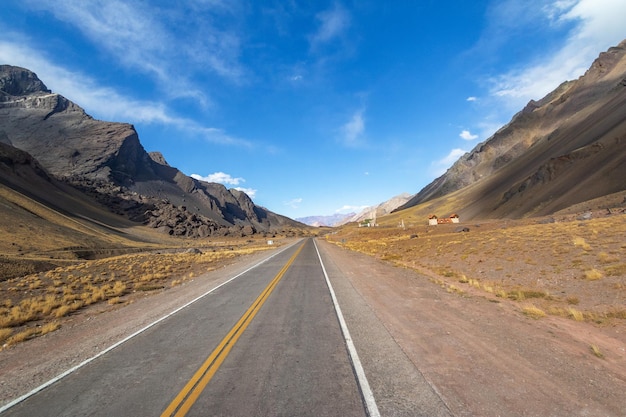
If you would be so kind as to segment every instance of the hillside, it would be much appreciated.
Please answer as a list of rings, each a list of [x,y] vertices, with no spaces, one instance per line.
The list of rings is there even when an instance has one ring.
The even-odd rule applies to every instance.
[[[324,215],[316,216],[309,216],[300,218],[296,218],[295,220],[314,227],[334,226],[345,223],[347,219],[349,219],[355,215],[355,213],[349,213],[345,214],[337,213],[336,214],[323,216]]]
[[[429,212],[444,216],[456,211],[463,218],[517,218],[546,215],[592,200],[596,206],[603,207],[602,198],[620,199],[614,195],[626,189],[626,74],[626,41],[600,54],[584,75],[575,81],[565,82],[541,100],[532,101],[509,122],[491,137],[460,158],[446,173],[425,187],[397,211],[419,206],[423,215]]]
[[[128,221],[135,225],[145,225],[173,236],[198,237],[233,235],[237,236],[301,229],[304,225],[255,205],[245,193],[233,189],[229,190],[220,184],[199,181],[185,175],[177,169],[168,165],[163,156],[158,153],[148,154],[143,147],[133,125],[95,120],[77,105],[58,94],[51,92],[37,76],[26,69],[2,64],[0,68],[0,143],[4,143],[2,182],[10,187],[21,180],[23,190],[27,190],[44,203],[57,204],[48,198],[47,186],[41,188],[29,183],[27,175],[17,182],[14,167],[21,165],[12,159],[18,149],[28,154],[19,158],[31,158],[38,173],[45,172],[59,190],[58,195],[65,193],[81,194],[83,200],[95,205],[98,210],[118,214],[113,222],[107,214],[102,222],[107,224]],[[63,208],[70,211],[71,203]]]
[[[367,207],[360,212],[342,222],[341,224],[352,222],[360,222],[369,219],[376,219],[390,213],[407,202],[412,196],[407,193],[403,193],[375,206]]]

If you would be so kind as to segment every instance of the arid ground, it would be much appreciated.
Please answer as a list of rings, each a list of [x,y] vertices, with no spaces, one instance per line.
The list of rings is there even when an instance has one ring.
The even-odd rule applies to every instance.
[[[323,248],[336,267],[349,272],[350,282],[345,284],[354,290],[450,408],[452,415],[597,415],[624,415],[626,376],[626,215],[618,210],[511,221],[488,221],[432,226],[358,228],[355,224],[328,231]],[[234,258],[253,260],[267,247],[266,239],[207,243],[199,252],[182,248],[121,255],[98,260],[76,261],[70,265],[1,282],[3,326],[11,330],[4,335],[0,361],[5,370],[0,382],[7,399],[54,376],[144,322],[150,317],[158,317],[171,300],[217,280],[217,268],[234,266]],[[11,322],[29,315],[33,316],[22,323]]]

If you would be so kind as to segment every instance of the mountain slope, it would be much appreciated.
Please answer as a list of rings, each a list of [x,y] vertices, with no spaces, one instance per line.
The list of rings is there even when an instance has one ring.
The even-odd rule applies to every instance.
[[[0,142],[28,153],[54,178],[81,191],[112,211],[133,221],[151,226],[172,235],[202,237],[211,235],[248,234],[294,228],[303,228],[301,224],[257,206],[243,192],[227,189],[221,184],[208,183],[191,178],[166,163],[162,155],[147,153],[140,142],[133,125],[95,120],[80,107],[58,94],[53,93],[31,72],[26,69],[2,64],[0,68]]]
[[[457,212],[464,218],[486,217],[497,218],[510,217],[514,218],[549,214],[576,204],[626,190],[626,41],[600,55],[586,73],[577,80],[564,83],[540,101],[532,101],[507,124],[487,140],[462,157],[443,175],[424,188],[397,211],[428,203],[430,210],[444,216],[446,210]],[[450,208],[450,199],[455,199]]]
[[[376,219],[390,213],[407,202],[412,196],[407,193],[403,193],[375,206],[371,206],[364,209],[362,211],[341,223],[337,225],[353,222],[360,222],[367,219]]]
[[[331,227],[336,225],[345,223],[348,218],[354,217],[355,213],[342,214],[338,213],[333,215],[321,216],[312,216],[297,218],[295,220],[314,227],[329,226]]]

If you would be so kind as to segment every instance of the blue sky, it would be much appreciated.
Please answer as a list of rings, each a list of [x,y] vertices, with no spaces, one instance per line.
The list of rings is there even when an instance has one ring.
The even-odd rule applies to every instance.
[[[202,0],[174,1],[56,0],[3,0],[0,15],[0,63],[22,66],[36,72],[50,89],[71,99],[97,119],[133,123],[146,150],[162,152],[169,164],[188,174],[247,191],[256,203],[291,218],[355,211],[384,201],[402,192],[416,193],[445,170],[464,153],[484,141],[532,99],[539,99],[562,82],[582,75],[599,53],[625,39],[626,0],[372,1],[287,1]]]

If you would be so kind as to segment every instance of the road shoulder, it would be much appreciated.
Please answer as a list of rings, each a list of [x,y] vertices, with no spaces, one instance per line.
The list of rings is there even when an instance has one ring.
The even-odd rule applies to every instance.
[[[432,282],[427,277],[409,269],[396,267],[371,257],[343,249],[322,240],[317,241],[350,330],[383,415],[410,415],[406,411],[423,403],[411,397],[428,389],[456,416],[493,415],[546,415],[557,416],[590,415],[621,416],[626,408],[626,378],[625,357],[597,358],[590,352],[591,343],[623,343],[623,335],[596,328],[591,324],[551,317],[538,320],[527,317],[505,302],[495,302],[484,297],[449,292]],[[414,369],[407,376],[399,377],[393,373],[409,363]],[[385,331],[399,348],[384,342],[379,349],[376,344],[385,339]],[[411,377],[419,388],[411,389]],[[426,411],[423,415],[437,415]]]

